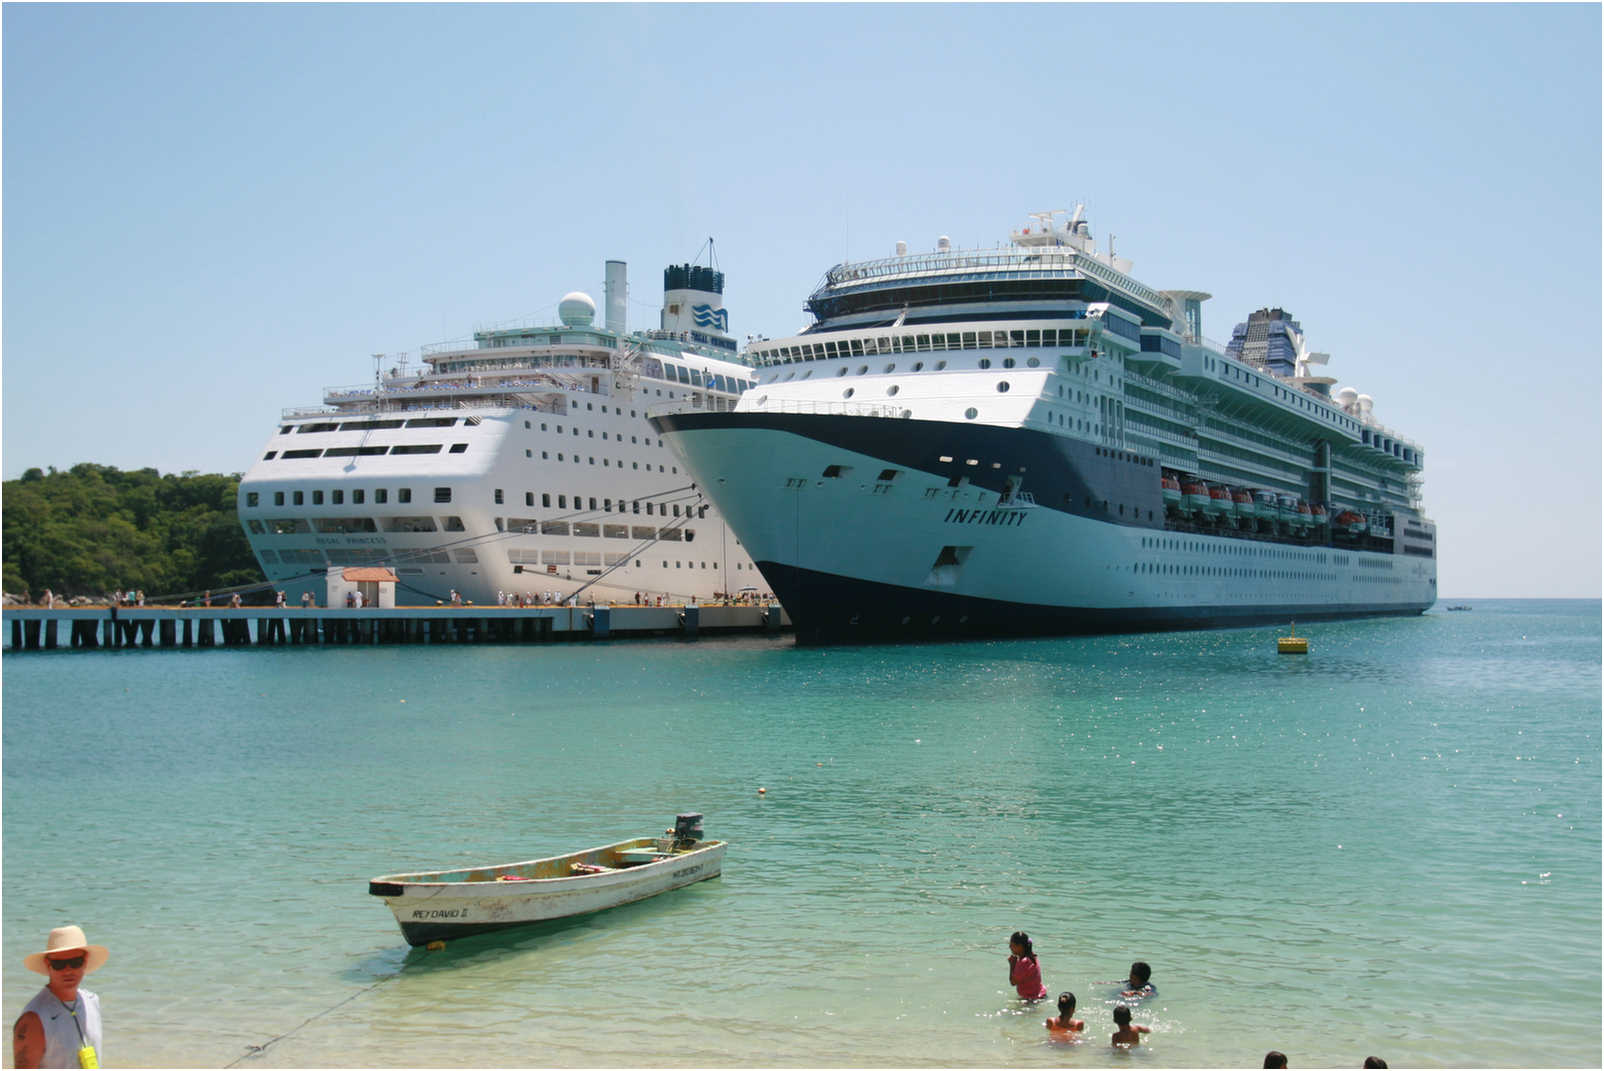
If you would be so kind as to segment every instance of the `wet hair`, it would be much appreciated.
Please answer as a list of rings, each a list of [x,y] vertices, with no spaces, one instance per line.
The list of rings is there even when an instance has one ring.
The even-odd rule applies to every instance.
[[[1031,940],[1028,935],[1023,931],[1015,931],[1010,938],[1010,943],[1019,943],[1024,949],[1023,957],[1032,959],[1036,958]]]
[[[1075,1009],[1077,1001],[1075,995],[1071,992],[1067,991],[1060,994],[1057,1001],[1057,1005],[1062,1016],[1067,1016],[1072,1015]]]
[[[1276,1068],[1283,1069],[1287,1068],[1287,1058],[1285,1054],[1277,1050],[1271,1050],[1265,1054],[1263,1065],[1264,1068]]]
[[[1362,1067],[1367,1068],[1379,1068],[1384,1069],[1388,1068],[1388,1064],[1384,1059],[1373,1056],[1367,1056]]]
[[[1125,1005],[1117,1005],[1113,1010],[1113,1019],[1115,1023],[1122,1026],[1129,1025],[1131,1018],[1131,1011],[1129,1007]]]
[[[1129,979],[1133,985],[1139,986],[1148,982],[1151,976],[1151,967],[1143,961],[1136,961],[1131,966]]]

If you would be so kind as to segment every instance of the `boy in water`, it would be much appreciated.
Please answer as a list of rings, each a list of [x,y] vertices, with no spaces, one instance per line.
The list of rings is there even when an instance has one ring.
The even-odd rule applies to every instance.
[[[1059,1017],[1046,1019],[1044,1025],[1050,1032],[1060,1035],[1066,1035],[1083,1031],[1085,1026],[1084,1021],[1073,1018],[1077,1002],[1073,993],[1065,991],[1058,998]]]
[[[1120,995],[1127,997],[1146,997],[1156,995],[1156,988],[1150,983],[1151,971],[1150,965],[1142,961],[1137,961],[1131,965],[1129,978],[1123,983],[1125,988]]]
[[[1149,1027],[1137,1024],[1132,1024],[1130,1007],[1123,1005],[1115,1007],[1113,1011],[1114,1022],[1118,1028],[1111,1037],[1111,1044],[1117,1047],[1134,1048],[1140,1044],[1140,1035],[1152,1032]]]

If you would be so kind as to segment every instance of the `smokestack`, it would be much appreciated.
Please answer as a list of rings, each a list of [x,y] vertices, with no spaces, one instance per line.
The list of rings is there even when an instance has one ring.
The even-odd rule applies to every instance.
[[[605,309],[605,326],[607,330],[621,335],[627,333],[627,263],[620,260],[607,260],[605,266],[605,289],[604,293]]]

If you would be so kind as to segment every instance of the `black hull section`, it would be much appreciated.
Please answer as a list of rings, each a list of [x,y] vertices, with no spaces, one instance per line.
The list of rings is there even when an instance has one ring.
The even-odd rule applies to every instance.
[[[1431,605],[1369,604],[1322,607],[1299,605],[1244,607],[1137,607],[1114,609],[1026,604],[908,588],[811,571],[761,560],[756,564],[793,621],[798,645],[912,642],[941,639],[1090,634],[1232,627],[1392,615],[1401,616],[1423,614]]]
[[[543,920],[506,923],[462,924],[455,925],[443,923],[400,923],[400,928],[407,943],[413,946],[423,946],[435,941],[448,941],[490,932],[543,925],[559,920]]]

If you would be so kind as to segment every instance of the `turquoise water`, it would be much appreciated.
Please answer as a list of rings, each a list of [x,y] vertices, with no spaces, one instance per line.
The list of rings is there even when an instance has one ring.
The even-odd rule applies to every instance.
[[[13,1018],[41,980],[19,966],[53,924],[78,921],[113,957],[89,983],[105,1002],[107,1064],[226,1065],[267,1044],[240,1065],[1255,1066],[1275,1047],[1299,1066],[1355,1066],[1372,1053],[1399,1067],[1600,1064],[1600,603],[1476,601],[1472,612],[1307,627],[1309,657],[1276,656],[1272,629],[884,648],[798,649],[785,640],[613,643],[591,646],[8,653],[4,659],[4,1014]],[[380,873],[530,858],[657,831],[692,808],[730,845],[723,878],[591,918],[411,952],[365,880]],[[1007,936],[1018,928],[1033,935],[1048,988],[1077,993],[1089,1040],[1055,1045],[1007,984]],[[1135,1053],[1110,1050],[1112,984],[1136,958],[1151,962],[1159,994],[1135,1012],[1154,1031]]]

